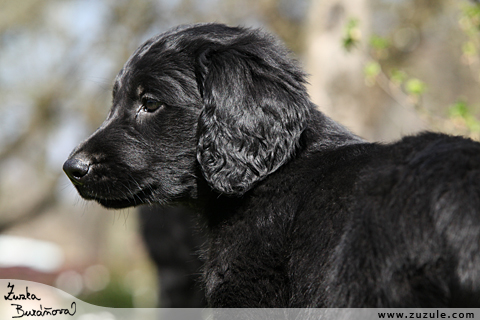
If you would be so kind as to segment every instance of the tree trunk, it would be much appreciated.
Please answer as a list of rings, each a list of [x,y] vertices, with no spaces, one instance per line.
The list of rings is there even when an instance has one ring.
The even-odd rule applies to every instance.
[[[375,121],[375,108],[369,98],[373,96],[372,90],[365,85],[363,71],[364,65],[368,58],[366,49],[363,47],[370,34],[369,18],[369,8],[367,0],[324,0],[318,1],[312,0],[306,24],[306,32],[307,44],[305,54],[305,68],[311,74],[309,92],[314,102],[318,105],[320,110],[349,128],[355,133],[366,138],[372,138],[374,134],[373,125]],[[347,51],[343,44],[346,33],[346,26],[350,19],[358,19],[358,35],[361,41],[351,51]]]

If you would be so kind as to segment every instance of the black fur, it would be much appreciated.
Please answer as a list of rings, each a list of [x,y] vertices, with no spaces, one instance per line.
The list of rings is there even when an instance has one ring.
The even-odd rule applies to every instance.
[[[178,28],[149,40],[134,53],[116,79],[113,96],[113,106],[105,123],[74,151],[63,167],[83,198],[96,200],[105,207],[117,208],[149,203],[185,202],[196,205],[205,221],[209,239],[205,254],[204,282],[208,303],[214,307],[449,307],[480,306],[480,144],[463,138],[431,133],[425,133],[386,145],[365,142],[319,112],[310,101],[304,87],[305,75],[276,40],[260,31],[213,24],[205,24]]]
[[[200,280],[202,262],[199,256],[199,248],[205,240],[201,233],[197,232],[194,214],[185,208],[175,207],[150,206],[144,205],[139,208],[140,230],[147,249],[157,269],[159,288],[159,306],[165,308],[174,308],[183,307],[200,308],[205,307],[206,304]]]

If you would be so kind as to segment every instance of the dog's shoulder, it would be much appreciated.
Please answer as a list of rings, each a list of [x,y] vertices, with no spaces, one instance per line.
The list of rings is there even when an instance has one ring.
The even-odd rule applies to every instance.
[[[480,143],[474,141],[470,139],[466,138],[438,133],[425,132],[420,134],[406,137],[396,142],[390,144],[380,145],[370,165],[363,174],[368,179],[381,179],[386,174],[399,174],[402,172],[412,178],[421,177],[434,176],[433,180],[438,180],[440,175],[458,176],[461,172],[471,170],[480,167]]]
[[[466,175],[480,173],[480,143],[467,138],[436,133],[426,132],[412,136],[408,136],[396,142],[387,144],[362,142],[353,143],[342,146],[322,149],[311,151],[305,154],[300,154],[277,172],[271,175],[263,185],[275,186],[274,189],[279,190],[281,185],[288,185],[290,189],[317,198],[325,195],[334,193],[340,196],[348,193],[354,198],[361,195],[376,194],[384,198],[389,194],[394,186],[405,189],[406,194],[411,194],[413,186],[417,190],[445,185],[451,182],[464,183]]]
[[[431,161],[435,159],[439,160],[438,156],[444,157],[441,160],[455,161],[471,157],[479,156],[480,143],[467,138],[439,133],[427,132],[412,136],[408,136],[396,143],[392,145],[394,152],[404,153],[406,157],[406,160],[409,160],[411,164],[415,164],[416,162],[428,159]]]
[[[431,239],[442,239],[451,246],[457,246],[459,251],[461,246],[459,240],[465,235],[464,228],[476,228],[470,236],[474,235],[480,239],[480,216],[477,211],[480,206],[480,143],[461,137],[435,133],[423,133],[418,135],[406,137],[396,143],[384,145],[377,155],[359,175],[351,198],[350,207],[355,221],[368,221],[371,229],[381,226],[381,230],[396,234],[411,246],[418,238],[417,229],[411,226],[422,225],[423,231],[429,234]],[[450,240],[449,235],[457,234]]]
[[[419,183],[425,183],[429,181],[435,185],[447,183],[450,181],[462,181],[466,174],[480,170],[480,143],[471,140],[466,138],[437,133],[426,132],[416,135],[406,137],[395,143],[386,146],[382,156],[378,158],[372,166],[372,170],[377,172],[376,176],[382,179],[382,174],[377,173],[389,173],[396,176],[404,182],[403,184],[406,188],[410,184],[405,182],[418,180]],[[372,172],[368,172],[371,177],[375,176]]]

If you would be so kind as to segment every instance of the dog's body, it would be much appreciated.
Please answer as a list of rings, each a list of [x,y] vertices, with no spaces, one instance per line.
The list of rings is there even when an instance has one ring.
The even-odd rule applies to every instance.
[[[112,209],[154,202],[165,203],[188,201],[196,205],[205,221],[209,240],[205,253],[204,282],[208,302],[213,307],[445,307],[480,306],[480,144],[462,138],[430,133],[406,138],[394,144],[384,145],[365,142],[317,111],[306,93],[303,74],[274,39],[257,31],[212,24],[179,28],[149,40],[134,53],[116,79],[112,109],[105,123],[72,153],[64,168],[82,196]]]

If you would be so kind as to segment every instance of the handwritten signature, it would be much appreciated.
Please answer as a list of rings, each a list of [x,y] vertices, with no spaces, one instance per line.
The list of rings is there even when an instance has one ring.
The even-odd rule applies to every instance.
[[[72,302],[69,309],[65,308],[59,309],[54,309],[50,307],[43,307],[42,305],[37,309],[24,310],[22,305],[17,303],[10,304],[15,307],[17,314],[16,316],[12,316],[12,318],[19,318],[31,316],[45,316],[68,315],[73,316],[76,312],[76,303]],[[14,285],[9,282],[7,286],[10,290],[4,297],[5,300],[10,301],[41,301],[41,298],[32,293],[28,292],[28,287],[26,287],[25,293],[16,294],[14,291]]]

